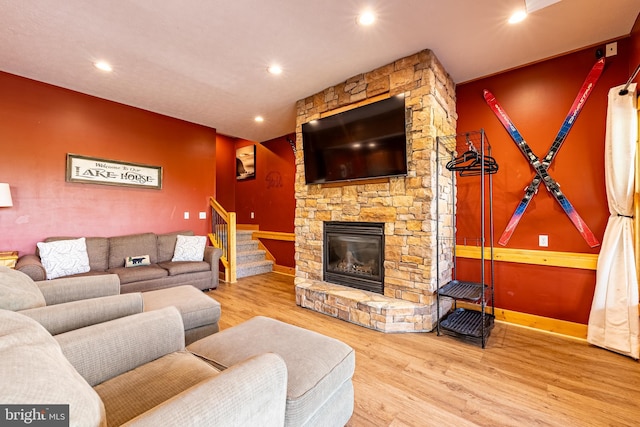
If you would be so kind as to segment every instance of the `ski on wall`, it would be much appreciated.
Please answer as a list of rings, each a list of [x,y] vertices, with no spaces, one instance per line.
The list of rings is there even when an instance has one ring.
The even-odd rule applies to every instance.
[[[604,69],[604,58],[600,58],[594,65],[586,78],[550,148],[542,161],[535,155],[509,117],[497,101],[494,95],[488,90],[484,90],[484,99],[502,124],[532,167],[536,174],[531,182],[525,189],[525,194],[516,209],[498,242],[503,246],[507,244],[515,229],[534,195],[536,194],[541,183],[543,183],[547,189],[558,202],[590,247],[597,247],[600,243],[561,190],[559,185],[548,173],[548,169],[565,140],[578,115],[582,109]]]

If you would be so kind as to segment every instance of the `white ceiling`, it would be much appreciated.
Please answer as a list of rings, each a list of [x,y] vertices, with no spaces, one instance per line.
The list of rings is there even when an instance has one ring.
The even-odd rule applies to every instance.
[[[525,5],[522,0],[187,0],[0,0],[0,70],[215,128],[221,133],[260,142],[295,131],[295,102],[349,78],[424,49],[432,49],[457,84],[629,34],[640,11],[640,0],[564,0],[534,12],[520,25],[509,25],[504,21],[513,10]],[[355,15],[367,6],[375,10],[379,18],[373,27],[361,27],[355,24]],[[111,62],[115,71],[104,75],[91,65],[98,58]],[[285,70],[279,77],[268,74],[265,69],[275,61]],[[256,115],[265,116],[262,124],[253,122]]]

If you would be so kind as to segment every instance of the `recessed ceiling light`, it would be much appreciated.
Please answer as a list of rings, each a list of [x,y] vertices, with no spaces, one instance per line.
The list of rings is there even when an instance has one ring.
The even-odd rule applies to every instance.
[[[518,23],[523,21],[527,16],[527,12],[523,10],[518,10],[512,14],[508,20],[509,23],[512,24]]]
[[[357,23],[363,26],[367,26],[371,25],[375,22],[376,18],[375,14],[372,11],[368,10],[363,12],[359,15],[357,19]]]
[[[96,61],[95,63],[94,61],[94,66],[99,69],[106,72],[110,72],[113,70],[112,66],[108,63],[104,61]]]
[[[256,116],[254,120],[259,123],[264,122],[264,118],[261,116]]]
[[[268,72],[272,74],[277,75],[281,74],[283,70],[282,69],[279,65],[275,65],[275,64],[268,67]]]

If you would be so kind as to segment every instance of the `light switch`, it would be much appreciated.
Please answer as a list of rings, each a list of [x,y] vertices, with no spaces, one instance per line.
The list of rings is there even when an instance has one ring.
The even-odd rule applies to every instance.
[[[188,211],[184,212],[184,219],[187,220],[189,219],[189,215],[190,216]]]
[[[199,219],[206,219],[206,212],[199,212]]]

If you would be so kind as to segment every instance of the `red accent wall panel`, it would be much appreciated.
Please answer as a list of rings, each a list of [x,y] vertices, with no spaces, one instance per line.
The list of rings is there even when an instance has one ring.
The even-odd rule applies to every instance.
[[[538,157],[542,158],[552,143],[586,76],[596,60],[595,47],[457,86],[458,133],[484,128],[500,168],[494,179],[495,242],[499,238],[534,174],[523,156],[483,99],[483,88],[493,93]],[[604,178],[604,143],[608,90],[627,81],[631,47],[630,38],[618,40],[618,56],[607,58],[604,72],[579,116],[549,171],[599,240],[603,237],[608,215]],[[496,303],[501,308],[577,322],[586,323],[595,284],[595,272],[520,264],[498,263],[496,278]],[[601,248],[588,246],[553,197],[542,187],[533,199],[506,248],[546,250],[597,254]],[[458,212],[457,235],[461,237],[477,237],[479,228],[479,192],[477,178],[458,178]],[[549,248],[538,247],[539,234],[549,235]],[[465,262],[458,271],[463,275],[469,273],[469,264]]]
[[[637,66],[640,65],[640,15],[638,15],[631,33],[631,54],[629,70],[629,75],[631,75]],[[640,74],[636,76],[635,81],[636,83],[640,82]]]
[[[196,234],[206,234],[210,228],[208,220],[198,220],[198,212],[208,212],[208,198],[215,190],[215,152],[216,130],[5,73],[0,73],[0,142],[2,149],[0,160],[0,182],[10,183],[15,206],[0,209],[0,250],[19,250],[21,254],[33,252],[37,241],[53,235],[87,236],[107,236],[140,232],[165,232],[191,228]],[[146,164],[163,167],[163,188],[158,190],[91,184],[65,182],[66,153]],[[190,212],[190,220],[183,220],[184,211]]]
[[[501,308],[514,311],[579,323],[587,324],[593,295],[596,276],[595,271],[578,269],[534,265],[505,262],[495,262],[495,271],[497,279],[495,289],[495,306]],[[480,282],[481,276],[479,266],[481,261],[477,260],[459,258],[457,279]],[[490,270],[489,262],[485,262],[485,273],[489,278]]]
[[[295,268],[295,246],[294,242],[263,239],[262,240],[263,244],[276,259],[276,263],[281,266]]]
[[[235,175],[236,171],[235,156],[235,146],[237,138],[231,137],[224,135],[218,134],[216,144],[216,192],[215,196],[217,201],[229,212],[235,212],[236,208],[235,201]]]
[[[287,135],[264,142],[256,145],[256,157],[255,161],[256,173],[255,179],[237,181],[235,186],[237,219],[239,224],[258,224],[261,231],[294,232],[295,197],[294,193],[295,171],[295,156],[292,148],[287,139],[294,139],[293,135]],[[264,241],[265,245],[276,258],[278,264],[283,266],[294,267],[294,242]],[[255,144],[251,141],[237,140],[236,148]],[[254,212],[254,219],[251,218],[251,212]]]

